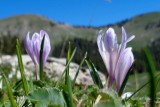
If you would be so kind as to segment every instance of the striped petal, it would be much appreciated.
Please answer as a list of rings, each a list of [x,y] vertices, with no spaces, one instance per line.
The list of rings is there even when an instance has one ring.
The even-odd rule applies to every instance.
[[[110,71],[109,82],[108,86],[109,84],[109,87],[111,87],[115,79],[115,70],[117,62],[118,55],[118,51],[116,50],[115,50],[109,54],[109,61]]]
[[[103,35],[101,31],[100,31],[97,38],[97,43],[99,51],[99,52],[106,67],[108,73],[110,74],[110,69],[109,64],[110,66],[109,61],[109,55],[108,51],[106,51],[104,46],[103,37],[102,38]]]
[[[44,45],[43,54],[43,64],[44,66],[49,55],[51,49],[49,36],[48,35],[45,31],[41,31],[40,35],[41,33],[41,37],[43,35],[45,35]]]
[[[41,45],[41,41],[42,41],[41,37],[38,33],[34,33],[32,37],[33,51],[35,55],[37,62],[38,63],[39,63],[40,51]]]
[[[126,76],[126,75],[128,72],[134,60],[133,54],[131,50],[131,48],[127,48],[122,51],[118,60],[115,72],[115,76],[116,84],[117,91],[119,91],[120,88]]]
[[[104,37],[104,44],[106,49],[109,53],[118,48],[117,39],[117,37],[115,33],[113,28],[109,28],[106,32],[105,36]]]
[[[113,28],[109,28],[106,32],[103,39],[103,34],[100,32],[97,39],[97,43],[99,50],[101,56],[108,71],[109,76],[108,87],[112,87],[112,86],[115,80],[116,83],[116,87],[118,92],[125,78],[127,73],[133,62],[134,58],[133,59],[133,54],[131,50],[131,48],[126,48],[127,43],[131,41],[134,37],[134,36],[127,38],[127,35],[125,30],[122,26],[122,36],[121,43],[119,46],[117,42],[117,37],[115,33]]]
[[[48,43],[46,44],[50,44],[50,40],[48,35],[46,31],[42,30],[40,30],[41,41],[43,38],[44,35],[45,37],[45,41]]]
[[[35,65],[36,63],[36,62],[33,51],[32,43],[29,36],[30,33],[28,32],[24,39],[24,45],[27,52],[29,54],[31,58],[34,63]]]
[[[125,43],[127,39],[127,35],[125,30],[123,26],[122,28],[122,38],[121,43]]]
[[[125,30],[122,26],[122,38],[121,43],[119,47],[119,53],[124,49],[125,49],[128,42],[129,42],[135,38],[135,36],[130,36],[132,37],[127,38],[127,35]]]

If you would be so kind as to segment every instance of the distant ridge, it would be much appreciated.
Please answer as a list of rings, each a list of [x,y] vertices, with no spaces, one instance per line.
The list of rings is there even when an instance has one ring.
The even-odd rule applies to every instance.
[[[140,48],[145,46],[152,41],[157,38],[160,38],[160,12],[154,12],[150,13],[139,15],[130,19],[125,20],[121,22],[115,24],[100,26],[101,27],[83,26],[72,26],[64,23],[60,23],[52,20],[49,20],[48,18],[37,15],[27,14],[29,15],[21,15],[8,18],[0,20],[0,36],[9,36],[7,35],[13,36],[17,36],[21,39],[23,38],[25,34],[29,31],[32,33],[36,31],[38,33],[40,29],[44,29],[45,30],[49,33],[51,40],[54,45],[64,41],[69,38],[75,38],[75,37],[79,38],[83,38],[89,40],[96,41],[97,35],[98,30],[102,29],[104,31],[109,27],[114,27],[119,39],[121,36],[121,26],[125,26],[124,27],[129,35],[135,35],[136,37],[134,41],[129,44],[137,49],[141,49]]]

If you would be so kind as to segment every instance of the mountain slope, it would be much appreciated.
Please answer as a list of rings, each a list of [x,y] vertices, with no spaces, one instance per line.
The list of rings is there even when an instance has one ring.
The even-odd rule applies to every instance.
[[[18,16],[12,17],[6,19],[0,20],[0,36],[9,36],[7,35],[14,36],[19,36],[21,40],[29,30],[32,33],[36,31],[39,32],[40,28],[45,30],[49,33],[51,40],[52,46],[54,43],[54,45],[64,41],[69,38],[73,38],[77,37],[78,38],[82,38],[93,41],[96,41],[97,33],[101,28],[104,32],[109,26],[96,27],[73,27],[73,26],[62,23],[55,22],[41,16],[33,15],[22,15]],[[129,45],[133,46],[136,50],[140,49],[140,48],[145,46],[155,39],[160,37],[160,12],[153,12],[155,13],[150,13],[137,16],[125,21],[112,25],[111,26],[111,27],[115,28],[116,33],[119,39],[120,37],[121,39],[121,26],[125,26],[124,27],[129,35],[135,35],[136,37]]]
[[[134,35],[136,36],[135,40],[133,40],[130,44],[134,46],[136,49],[140,49],[140,48],[145,46],[154,40],[158,38],[160,38],[160,12],[153,12],[155,13],[151,13],[140,15],[131,19],[122,26],[124,26],[126,30],[129,35]],[[114,25],[114,28],[119,29],[119,26],[118,25]]]

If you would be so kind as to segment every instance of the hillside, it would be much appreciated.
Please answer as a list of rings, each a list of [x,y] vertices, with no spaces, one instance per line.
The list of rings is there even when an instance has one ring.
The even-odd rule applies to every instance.
[[[87,29],[79,28],[75,28],[67,24],[66,24],[55,22],[41,16],[33,15],[22,15],[18,16],[12,17],[6,19],[0,20],[0,36],[17,36],[21,38],[22,39],[29,30],[32,33],[36,31],[38,32],[42,29],[46,30],[47,32],[50,36],[51,41],[53,41],[52,43],[56,44],[65,39],[75,37],[87,37],[83,35],[95,35],[95,33],[93,29]]]
[[[75,27],[67,24],[55,22],[48,19],[44,17],[35,15],[19,15],[21,16],[9,17],[11,18],[1,19],[0,22],[0,36],[9,36],[7,35],[14,36],[18,36],[22,39],[26,33],[26,32],[30,31],[32,33],[36,31],[39,32],[40,28],[46,30],[49,34],[52,42],[51,43],[55,45],[59,43],[64,41],[69,38],[73,38],[77,37],[78,38],[82,38],[93,41],[96,41],[97,33],[99,29],[100,29],[104,30],[108,28],[108,25],[99,27]],[[137,16],[122,22],[111,25],[111,26],[115,28],[117,33],[118,37],[121,37],[121,32],[120,30],[121,26],[124,26],[126,30],[129,35],[135,35],[136,37],[134,41],[129,44],[130,45],[136,48],[134,49],[137,50],[146,45],[155,39],[160,37],[160,12],[153,12],[155,13],[150,13]]]
[[[140,49],[140,48],[145,46],[149,44],[154,40],[158,38],[160,38],[160,12],[153,12],[155,13],[151,13],[140,15],[131,19],[129,19],[126,23],[122,24],[120,24],[124,26],[126,30],[129,35],[135,35],[136,37],[134,41],[130,42],[130,46],[131,45],[136,49]],[[119,29],[119,24],[115,24],[114,27],[116,29],[117,33],[119,34],[118,32],[120,32]]]

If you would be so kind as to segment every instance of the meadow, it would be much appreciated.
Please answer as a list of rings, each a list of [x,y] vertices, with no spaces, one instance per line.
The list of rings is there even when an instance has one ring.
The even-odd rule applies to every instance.
[[[100,54],[103,60],[106,65],[107,70],[108,65],[114,64],[113,62],[107,63],[107,59],[103,59],[109,54],[102,54],[103,50],[102,45],[106,46],[105,51],[112,52],[118,52],[119,56],[117,60],[116,72],[103,72],[107,75],[105,84],[103,84],[101,79],[98,74],[98,72],[91,58],[86,53],[81,59],[79,67],[73,80],[71,80],[69,73],[69,65],[76,55],[77,48],[69,42],[67,45],[66,62],[66,66],[62,75],[56,82],[44,76],[43,68],[47,60],[47,58],[51,49],[50,40],[47,33],[45,31],[41,30],[39,34],[35,33],[30,41],[29,33],[25,36],[24,41],[24,47],[28,54],[31,58],[34,63],[35,67],[36,74],[28,80],[26,79],[24,67],[22,61],[22,48],[20,43],[18,39],[16,41],[16,50],[18,61],[19,68],[21,76],[21,79],[19,79],[15,76],[9,79],[8,76],[8,71],[7,67],[0,66],[1,74],[2,76],[0,80],[2,84],[0,91],[1,96],[0,99],[0,106],[3,107],[66,107],[127,107],[159,107],[160,87],[159,83],[160,77],[160,73],[156,69],[152,56],[150,52],[147,48],[144,48],[143,51],[145,67],[146,72],[140,73],[132,72],[134,63],[135,63],[132,51],[128,48],[122,47],[123,45],[126,46],[126,43],[134,39],[134,36],[127,38],[126,37],[124,28],[122,26],[122,37],[124,39],[117,49],[117,43],[112,28],[108,28],[108,32],[112,32],[105,35],[106,39],[108,39],[111,37],[113,43],[116,43],[113,48],[112,45],[109,41],[107,46],[107,41],[101,41],[102,34],[98,35],[97,41]],[[95,85],[75,85],[75,82],[79,73],[79,71],[83,64],[90,70],[90,74]],[[124,96],[122,95],[125,93],[131,93]],[[120,50],[122,51],[114,51],[114,49]],[[112,47],[111,51],[108,50]]]
[[[0,63],[0,107],[160,107],[160,57],[159,58],[160,53],[159,24],[159,13],[157,12],[141,15],[112,25],[106,25],[98,27],[75,26],[71,26],[64,23],[59,23],[52,21],[40,16],[30,15],[25,15],[9,18],[4,20],[0,20],[0,55],[4,55],[8,54],[12,55],[17,54],[18,66],[17,71],[20,71],[21,79],[17,78],[18,73],[11,78],[9,76],[12,72],[9,66]],[[66,59],[65,68],[61,76],[55,81],[51,75],[51,78],[46,77],[43,71],[49,54],[58,58],[62,57]],[[25,73],[22,56],[24,54],[28,54],[32,60],[36,72],[28,79]],[[82,84],[76,84],[76,80],[79,74],[79,71],[84,68],[89,69],[90,76],[94,84],[90,85]],[[71,62],[75,62],[79,65],[73,80],[70,75],[70,69],[69,69]],[[104,84],[98,73],[101,72],[107,77]],[[26,29],[31,31],[30,33],[34,38],[29,37],[29,32],[26,36]],[[106,34],[102,34],[107,31],[111,33]],[[42,28],[47,29],[46,31],[40,30]],[[117,35],[114,35],[113,28]],[[103,32],[99,32],[100,28]],[[33,33],[37,31],[40,33]],[[150,20],[152,17],[154,20]],[[130,35],[136,35],[134,36],[128,36]],[[7,41],[9,37],[10,41]],[[111,69],[112,67],[115,71]],[[25,25],[25,29],[23,29]],[[125,33],[124,27],[126,31]]]

